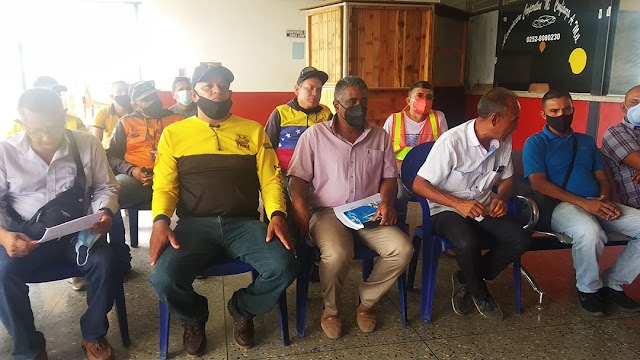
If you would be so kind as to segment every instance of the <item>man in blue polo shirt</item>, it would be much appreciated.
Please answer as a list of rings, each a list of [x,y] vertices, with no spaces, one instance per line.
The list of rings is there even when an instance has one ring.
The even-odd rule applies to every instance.
[[[571,128],[574,110],[569,92],[551,90],[542,97],[542,116],[547,123],[542,132],[533,135],[526,141],[523,151],[523,163],[525,175],[529,180],[534,191],[560,201],[551,215],[551,229],[555,232],[564,234],[572,238],[572,253],[577,282],[579,304],[590,315],[604,316],[604,299],[611,301],[623,310],[631,312],[639,311],[640,307],[624,293],[621,286],[633,282],[640,272],[640,211],[611,201],[611,188],[600,153],[593,138],[585,134],[575,133]],[[618,232],[633,238],[618,258],[614,265],[603,272],[600,277],[598,262],[608,239],[605,232]],[[565,182],[575,149],[574,166]]]

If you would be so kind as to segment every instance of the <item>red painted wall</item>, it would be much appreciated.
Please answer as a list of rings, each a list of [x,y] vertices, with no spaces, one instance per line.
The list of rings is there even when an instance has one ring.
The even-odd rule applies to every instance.
[[[294,93],[290,92],[233,92],[232,97],[233,105],[231,111],[234,114],[241,117],[256,121],[264,126],[271,112],[278,106],[286,103],[295,97]],[[174,105],[175,101],[172,97],[170,92],[162,90],[159,94],[165,108],[168,108]]]
[[[600,147],[602,142],[602,138],[607,129],[611,126],[621,122],[624,116],[622,112],[621,105],[620,103],[601,103],[600,106],[599,121],[597,141],[598,146]]]
[[[540,115],[541,107],[541,99],[535,98],[519,98],[518,100],[521,106],[521,111],[518,130],[514,131],[512,135],[513,150],[522,150],[525,142],[528,137],[536,133],[540,132],[546,123]],[[587,128],[588,112],[589,103],[586,101],[574,101],[573,104],[575,108],[574,118],[572,127],[574,131],[578,132],[585,133]],[[476,95],[468,95],[466,98],[466,115],[467,119],[474,119],[477,115],[476,106],[482,96]]]

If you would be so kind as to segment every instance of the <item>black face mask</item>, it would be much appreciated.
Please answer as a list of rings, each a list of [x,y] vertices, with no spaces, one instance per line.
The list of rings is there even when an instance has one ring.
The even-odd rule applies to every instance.
[[[131,99],[128,95],[124,94],[126,95],[118,95],[114,97],[115,102],[120,106],[124,108],[128,108],[130,105]]]
[[[572,123],[573,117],[573,113],[568,115],[561,115],[556,117],[546,116],[546,120],[549,127],[560,133],[564,133],[570,129]]]
[[[360,104],[358,105],[349,107],[345,109],[344,119],[349,126],[355,128],[361,128],[366,118],[367,107]]]
[[[209,99],[200,96],[196,104],[199,109],[209,118],[215,120],[219,120],[223,118],[228,115],[233,103],[232,104],[231,98],[220,102],[213,101]]]
[[[155,100],[157,101],[152,102],[148,107],[142,110],[143,115],[148,118],[155,119],[161,118],[164,114],[164,109],[161,100]]]

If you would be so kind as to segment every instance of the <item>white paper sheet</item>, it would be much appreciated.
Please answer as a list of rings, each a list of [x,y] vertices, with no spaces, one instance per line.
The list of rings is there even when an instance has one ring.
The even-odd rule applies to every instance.
[[[87,229],[91,227],[101,219],[103,212],[99,212],[97,213],[78,218],[56,226],[49,228],[47,228],[42,238],[38,240],[38,243],[43,243],[48,241],[57,239],[66,235],[81,231]]]
[[[364,228],[364,225],[359,221],[357,222],[349,218],[345,213],[351,210],[361,207],[369,205],[373,203],[378,203],[374,206],[377,210],[377,207],[381,201],[381,197],[379,193],[364,199],[340,206],[336,207],[333,209],[336,216],[344,225],[352,229],[357,230]],[[377,220],[375,219],[365,221],[364,222]]]

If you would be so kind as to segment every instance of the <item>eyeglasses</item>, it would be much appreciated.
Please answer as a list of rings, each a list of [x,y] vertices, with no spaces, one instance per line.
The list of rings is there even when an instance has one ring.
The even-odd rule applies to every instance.
[[[59,135],[63,133],[64,129],[65,128],[30,128],[24,127],[25,130],[30,137],[42,137],[46,135]]]
[[[429,101],[432,101],[436,98],[432,95],[428,95],[424,96],[417,95],[416,99],[417,98],[424,98]]]

